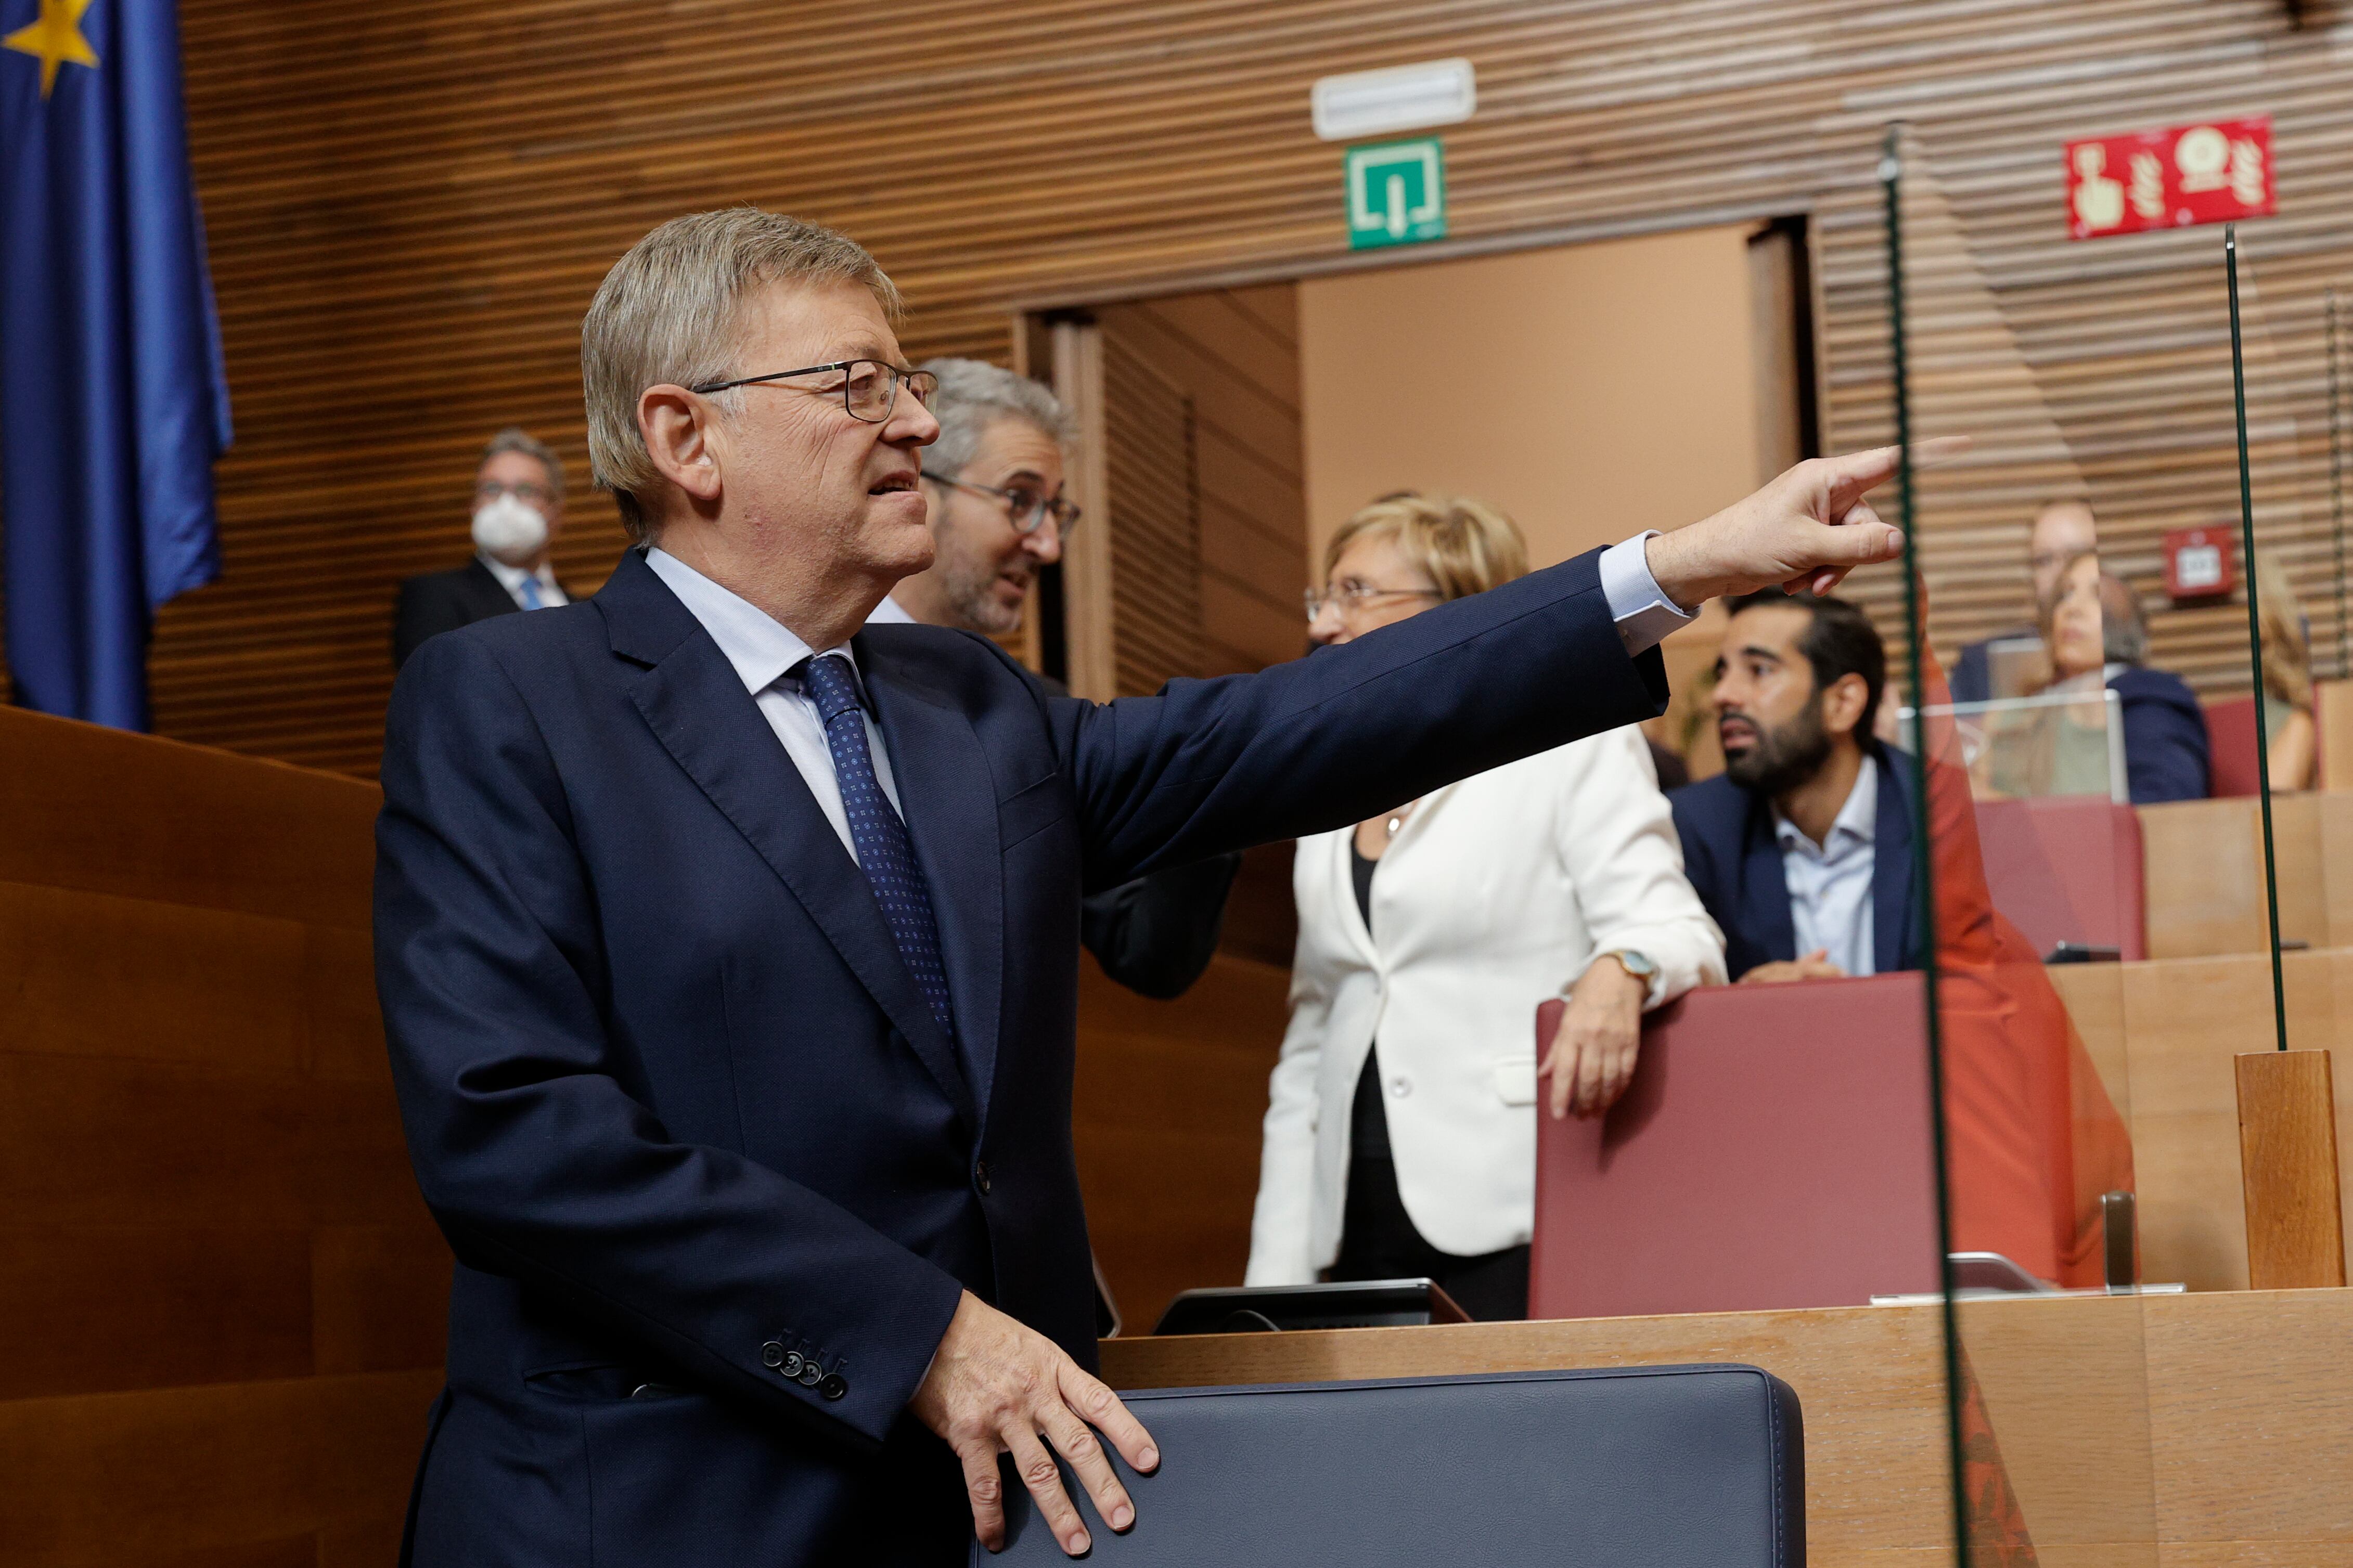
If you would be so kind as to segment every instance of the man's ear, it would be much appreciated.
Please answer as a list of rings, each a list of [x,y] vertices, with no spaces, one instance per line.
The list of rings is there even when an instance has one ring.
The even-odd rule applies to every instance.
[[[1821,718],[1824,730],[1833,736],[1854,733],[1868,699],[1868,687],[1861,674],[1851,672],[1841,676],[1820,694]]]
[[[717,501],[723,488],[721,467],[712,437],[716,411],[707,400],[673,384],[658,384],[641,394],[636,412],[641,434],[656,468],[667,480],[700,501]]]

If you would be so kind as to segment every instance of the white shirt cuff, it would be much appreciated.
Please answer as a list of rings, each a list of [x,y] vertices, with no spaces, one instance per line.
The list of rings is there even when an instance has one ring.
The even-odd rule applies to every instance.
[[[1661,643],[1669,634],[1696,618],[1696,611],[1683,611],[1664,595],[1648,567],[1645,545],[1659,531],[1647,531],[1602,552],[1599,565],[1600,584],[1621,641],[1630,655],[1640,655]]]

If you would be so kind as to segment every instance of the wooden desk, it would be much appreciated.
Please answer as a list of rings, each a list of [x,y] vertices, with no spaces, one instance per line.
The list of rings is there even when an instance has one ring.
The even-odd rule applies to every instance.
[[[2133,1137],[2145,1279],[2187,1283],[2192,1290],[2245,1289],[2248,1283],[2232,1057],[2274,1047],[2273,1000],[2268,954],[2260,953],[2127,964],[2061,965],[2048,970]],[[2353,948],[2286,954],[2284,963],[2291,1046],[2337,1048],[2338,1134],[2345,1185],[2353,1191]]]
[[[0,1556],[13,1568],[110,1563],[319,1564],[391,1561],[439,1370],[449,1258],[418,1196],[401,1138],[373,986],[368,916],[375,786],[335,776],[0,708]]]
[[[2353,1290],[2026,1300],[1965,1305],[1962,1339],[2042,1565],[2242,1563],[2285,1568],[2353,1561]],[[1104,1373],[1117,1388],[1330,1380],[1451,1373],[1730,1361],[1761,1365],[1791,1384],[1805,1408],[1810,1560],[1819,1568],[1951,1562],[1939,1310],[1921,1306],[1103,1342]]]

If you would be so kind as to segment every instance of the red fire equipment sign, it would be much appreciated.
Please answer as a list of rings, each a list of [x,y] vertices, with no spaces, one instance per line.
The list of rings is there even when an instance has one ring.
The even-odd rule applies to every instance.
[[[2069,142],[2065,151],[2070,236],[2080,239],[2267,216],[2276,212],[2269,117],[2203,123],[2122,136]]]

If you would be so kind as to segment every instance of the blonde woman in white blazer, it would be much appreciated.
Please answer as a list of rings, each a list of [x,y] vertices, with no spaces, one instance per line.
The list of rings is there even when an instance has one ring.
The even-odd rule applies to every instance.
[[[1556,1114],[1599,1114],[1622,1092],[1634,1067],[1641,1013],[1700,984],[1724,983],[1723,939],[1683,876],[1681,848],[1644,738],[1630,728],[1590,738],[1446,786],[1377,819],[1299,841],[1293,874],[1299,924],[1288,1029],[1271,1082],[1247,1281],[1253,1285],[1430,1275],[1478,1319],[1525,1316],[1538,1101]],[[1525,549],[1509,519],[1474,500],[1387,497],[1345,523],[1326,552],[1325,590],[1308,595],[1316,642],[1339,642],[1525,572]],[[1560,1031],[1539,1063],[1533,1033],[1535,1006],[1555,994],[1571,999]]]

